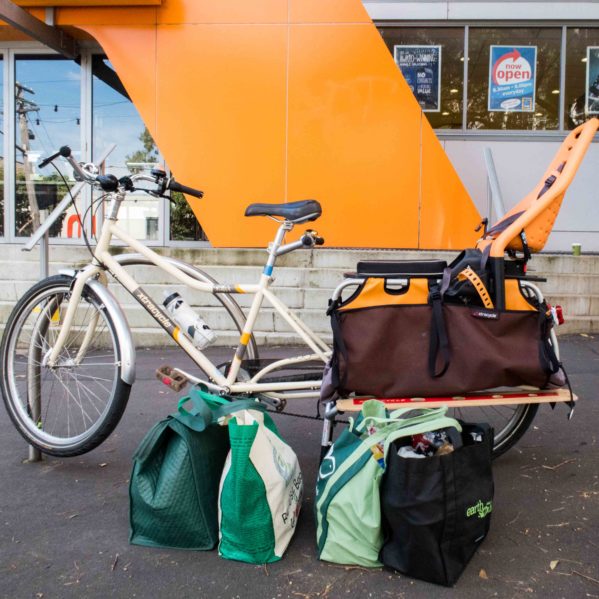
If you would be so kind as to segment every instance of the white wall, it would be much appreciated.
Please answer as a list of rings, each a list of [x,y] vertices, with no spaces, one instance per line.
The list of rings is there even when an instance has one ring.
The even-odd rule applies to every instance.
[[[445,140],[443,144],[448,155],[482,215],[489,215],[490,203],[483,152],[485,147],[491,148],[506,210],[510,209],[537,184],[560,145],[560,141],[513,141]],[[599,144],[593,143],[590,148],[566,196],[545,251],[570,251],[572,242],[583,243],[583,251],[599,252]],[[491,220],[495,220],[493,213]]]

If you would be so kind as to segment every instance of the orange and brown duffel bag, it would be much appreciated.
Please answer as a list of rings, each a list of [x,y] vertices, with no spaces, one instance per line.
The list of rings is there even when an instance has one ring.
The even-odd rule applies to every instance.
[[[496,387],[529,385],[534,387],[561,386],[565,383],[565,376],[551,344],[550,333],[553,322],[551,312],[545,303],[526,293],[518,278],[505,279],[506,310],[496,310],[487,291],[485,272],[477,273],[476,263],[485,264],[479,250],[467,250],[479,255],[462,254],[449,268],[443,261],[413,262],[360,262],[355,276],[363,281],[349,298],[332,302],[329,308],[334,338],[334,350],[328,375],[323,383],[323,401],[335,391],[340,395],[373,395],[380,398],[459,395]]]

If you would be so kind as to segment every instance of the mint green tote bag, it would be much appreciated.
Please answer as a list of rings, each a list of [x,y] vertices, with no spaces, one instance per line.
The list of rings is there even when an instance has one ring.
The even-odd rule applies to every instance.
[[[458,421],[445,416],[446,408],[419,410],[420,414],[407,418],[408,412],[414,412],[413,408],[401,409],[388,414],[381,401],[371,400],[365,403],[359,418],[344,430],[323,459],[319,471],[316,487],[316,504],[317,542],[319,559],[335,563],[368,567],[381,567],[378,557],[383,543],[380,500],[380,486],[385,466],[385,453],[391,441],[402,437],[453,426],[461,431]]]

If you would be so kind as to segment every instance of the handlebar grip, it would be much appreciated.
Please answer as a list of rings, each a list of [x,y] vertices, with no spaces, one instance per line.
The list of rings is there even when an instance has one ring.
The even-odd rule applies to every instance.
[[[203,198],[204,194],[202,191],[180,184],[171,178],[167,186],[167,189],[177,192],[181,192],[186,194],[191,195],[200,199]]]
[[[71,154],[71,150],[69,146],[62,146],[58,151],[45,159],[39,164],[39,168],[43,168],[45,167],[59,156],[64,156],[62,157],[68,158]]]

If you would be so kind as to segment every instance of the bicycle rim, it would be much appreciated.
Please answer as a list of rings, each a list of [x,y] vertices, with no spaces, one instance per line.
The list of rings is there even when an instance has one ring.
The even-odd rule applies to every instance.
[[[32,295],[30,300],[23,303],[10,326],[4,352],[4,381],[8,394],[5,398],[16,422],[26,437],[33,438],[45,447],[59,450],[81,445],[96,435],[109,415],[119,380],[120,366],[116,336],[109,318],[101,308],[100,302],[89,292],[84,293],[77,308],[73,325],[54,368],[47,367],[47,359],[62,326],[70,292],[70,285],[57,283]]]

